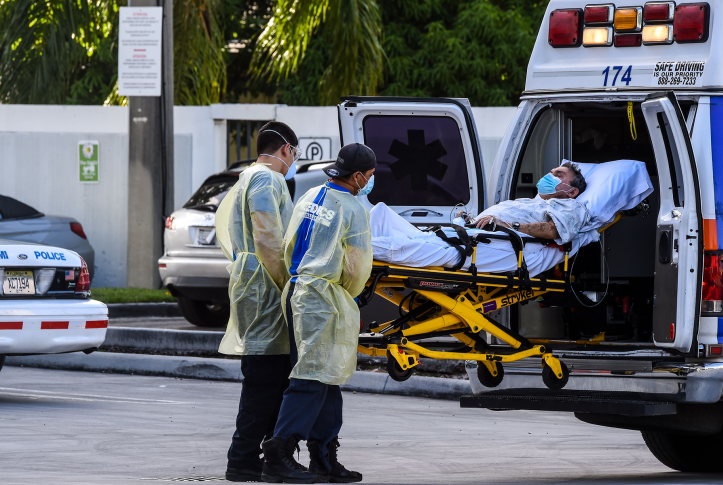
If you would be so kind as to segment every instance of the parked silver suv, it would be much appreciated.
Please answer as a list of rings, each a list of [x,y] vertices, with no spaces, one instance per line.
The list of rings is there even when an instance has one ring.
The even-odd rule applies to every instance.
[[[202,327],[220,327],[227,324],[229,316],[228,286],[229,276],[226,267],[230,264],[217,243],[215,232],[215,213],[222,200],[237,181],[240,173],[254,160],[234,163],[226,171],[210,176],[183,207],[167,218],[164,239],[165,253],[158,261],[161,278],[171,294],[177,298],[179,307],[183,315],[190,323]],[[321,169],[332,161],[298,161],[299,169],[293,180],[287,182],[294,203],[310,188],[323,184],[328,178]]]

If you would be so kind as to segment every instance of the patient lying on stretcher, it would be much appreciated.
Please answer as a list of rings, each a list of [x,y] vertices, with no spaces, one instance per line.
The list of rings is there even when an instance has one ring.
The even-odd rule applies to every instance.
[[[578,166],[571,162],[566,162],[555,168],[537,183],[538,195],[535,199],[520,199],[504,201],[487,209],[474,218],[465,217],[464,222],[472,224],[480,229],[490,223],[500,225],[537,238],[554,240],[559,244],[567,243],[577,236],[581,229],[590,219],[585,206],[577,201],[576,197],[585,191],[587,184]],[[463,225],[461,220],[457,220],[458,225]],[[463,211],[458,214],[459,217],[464,215]]]
[[[653,191],[653,185],[642,162],[630,160],[619,160],[600,164],[579,164],[579,171],[576,165],[566,161],[538,182],[539,196],[533,199],[521,199],[505,201],[489,208],[469,221],[482,228],[494,218],[494,223],[509,227],[521,234],[543,239],[553,239],[558,244],[572,242],[571,256],[580,248],[599,239],[598,229],[610,222],[618,211],[634,208]],[[419,230],[383,203],[379,203],[371,211],[372,244],[375,260],[404,266],[419,267],[437,266],[454,267],[460,260],[459,251],[433,233]],[[476,263],[479,272],[500,273],[516,270],[517,261],[513,248],[508,241],[491,239],[488,243],[478,244]],[[527,243],[524,249],[524,256],[531,278],[563,261],[565,254],[555,247],[548,247],[539,243]],[[442,228],[449,237],[457,236],[453,228]],[[467,230],[472,235],[486,232],[475,227]],[[468,258],[461,268],[465,271],[472,260]],[[461,226],[465,221],[460,217],[453,222]]]

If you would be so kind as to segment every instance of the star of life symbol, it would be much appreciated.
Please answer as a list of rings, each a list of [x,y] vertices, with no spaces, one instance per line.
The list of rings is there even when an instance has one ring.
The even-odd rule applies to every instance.
[[[412,191],[428,191],[428,175],[441,181],[449,167],[438,159],[448,154],[439,139],[426,144],[424,130],[408,130],[408,145],[396,139],[392,143],[388,153],[399,160],[390,165],[392,175],[398,180],[410,175]]]

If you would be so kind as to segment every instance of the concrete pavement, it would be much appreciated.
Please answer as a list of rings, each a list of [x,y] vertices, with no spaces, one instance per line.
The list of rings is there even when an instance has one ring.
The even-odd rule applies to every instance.
[[[173,481],[198,481],[224,475],[225,457],[237,409],[240,383],[4,367],[0,374],[0,483],[9,485],[47,483],[100,484],[169,483]],[[460,408],[457,402],[449,401],[345,392],[345,424],[341,434],[340,459],[350,468],[364,472],[365,483],[546,484],[565,482],[592,484],[639,484],[720,483],[720,477],[683,475],[659,464],[646,448],[639,433],[591,426],[578,421],[571,414],[518,411],[500,412]]]

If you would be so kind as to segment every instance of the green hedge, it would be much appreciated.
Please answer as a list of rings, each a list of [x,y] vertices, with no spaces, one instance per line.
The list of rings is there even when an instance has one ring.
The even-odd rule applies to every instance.
[[[161,290],[134,288],[104,288],[91,288],[92,298],[107,304],[112,303],[135,303],[158,302],[176,302],[176,299],[165,289]]]

